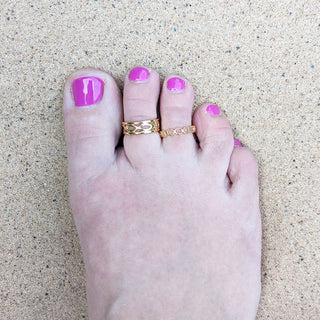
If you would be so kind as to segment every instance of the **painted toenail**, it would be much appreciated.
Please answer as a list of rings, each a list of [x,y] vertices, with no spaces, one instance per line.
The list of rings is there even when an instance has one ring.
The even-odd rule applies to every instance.
[[[80,77],[82,78],[75,79],[72,84],[72,87],[75,105],[76,107],[89,106],[98,103],[101,99],[103,94],[104,86],[104,82],[100,78],[94,77]]]
[[[167,81],[167,87],[169,90],[173,92],[177,92],[182,91],[185,87],[185,81],[183,79],[176,77],[172,78]]]
[[[215,115],[216,115],[220,114],[220,110],[218,106],[216,105],[208,105],[206,109],[207,113],[212,116]]]
[[[235,139],[234,140],[234,146],[238,146],[242,147],[242,144],[240,143],[241,142]]]
[[[144,81],[148,79],[149,77],[149,70],[145,68],[141,67],[137,67],[133,69],[132,69],[129,74],[129,79],[132,81],[136,82],[140,81]]]

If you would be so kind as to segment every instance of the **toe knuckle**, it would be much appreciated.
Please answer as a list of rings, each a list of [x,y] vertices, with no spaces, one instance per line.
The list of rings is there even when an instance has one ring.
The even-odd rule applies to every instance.
[[[230,127],[225,126],[222,126],[215,128],[210,133],[209,132],[205,138],[206,144],[210,143],[214,143],[217,146],[222,146],[226,144],[227,143],[231,143],[233,139],[233,137]]]

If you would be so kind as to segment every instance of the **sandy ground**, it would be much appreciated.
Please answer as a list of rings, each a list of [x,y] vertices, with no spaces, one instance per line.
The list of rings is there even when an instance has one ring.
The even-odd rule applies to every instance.
[[[194,84],[196,96],[195,106],[207,101],[218,104],[227,115],[233,127],[235,136],[254,152],[260,164],[261,204],[263,223],[262,296],[257,319],[319,319],[320,307],[320,207],[319,203],[320,185],[319,150],[320,138],[320,32],[320,1],[256,1],[252,0],[226,1],[101,1],[26,1],[0,0],[0,100],[1,181],[0,248],[0,319],[87,319],[84,270],[79,244],[68,201],[66,155],[61,107],[64,81],[69,74],[77,69],[88,66],[105,70],[114,76],[122,88],[124,75],[134,66],[143,65],[158,70],[162,78],[169,73],[182,74]]]

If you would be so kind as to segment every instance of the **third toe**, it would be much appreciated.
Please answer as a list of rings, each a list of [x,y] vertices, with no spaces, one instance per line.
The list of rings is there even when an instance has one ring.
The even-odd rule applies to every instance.
[[[192,111],[194,99],[194,92],[191,84],[185,79],[179,76],[171,75],[164,80],[160,101],[161,125],[163,140],[163,144],[164,150],[170,153],[177,153],[177,152],[186,154],[190,156],[190,152],[195,152],[196,148],[196,143],[190,131],[192,116]]]

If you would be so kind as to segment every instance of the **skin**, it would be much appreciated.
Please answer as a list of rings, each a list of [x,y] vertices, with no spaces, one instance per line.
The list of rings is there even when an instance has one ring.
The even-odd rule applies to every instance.
[[[192,118],[193,92],[191,84],[185,79],[186,87],[182,92],[174,93],[168,90],[166,84],[174,75],[167,75],[160,91],[159,73],[151,69],[148,81],[140,82],[130,81],[127,75],[124,81],[123,98],[114,79],[102,71],[91,69],[84,69],[74,73],[66,81],[63,106],[68,154],[68,165],[70,200],[83,254],[86,271],[89,316],[91,320],[110,319],[255,319],[260,295],[261,223],[259,208],[258,167],[255,158],[247,148],[234,146],[233,135],[228,121],[223,114],[211,115],[206,111],[207,104],[198,107]],[[157,105],[160,96],[160,125],[166,129],[195,124],[199,145],[191,134],[161,139],[158,133],[128,136],[124,136],[123,147],[116,147],[122,133],[121,122],[153,119],[157,118]],[[101,101],[89,107],[75,108],[71,85],[73,80],[85,76],[93,76],[104,80],[104,92]]]

